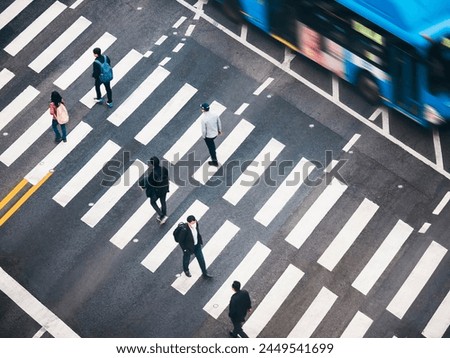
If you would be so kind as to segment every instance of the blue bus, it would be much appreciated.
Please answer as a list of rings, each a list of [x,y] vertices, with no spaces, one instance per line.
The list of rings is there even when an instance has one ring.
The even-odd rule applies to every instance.
[[[450,0],[215,0],[222,4],[226,13],[234,19],[244,19],[292,49],[323,66],[341,78],[356,86],[361,94],[372,104],[382,103],[400,112],[425,126],[440,125],[450,121]]]

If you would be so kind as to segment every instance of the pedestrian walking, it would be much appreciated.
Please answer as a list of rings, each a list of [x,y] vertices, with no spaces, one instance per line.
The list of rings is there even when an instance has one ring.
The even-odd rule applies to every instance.
[[[202,103],[201,106],[201,111],[203,112],[201,117],[202,133],[203,138],[208,148],[211,159],[212,160],[207,162],[209,163],[207,164],[218,167],[218,163],[216,153],[216,148],[214,140],[218,135],[222,134],[222,129],[220,117],[215,113],[210,111],[210,107],[208,103]]]
[[[207,271],[204,257],[202,251],[203,241],[199,229],[198,223],[196,219],[192,214],[187,217],[187,223],[180,223],[174,233],[175,239],[179,244],[183,252],[183,259],[182,261],[184,274],[188,277],[192,276],[189,270],[189,263],[192,254],[194,254],[201,269],[203,278],[207,279],[212,277]]]
[[[66,107],[65,106],[64,101],[61,95],[56,91],[51,92],[50,106],[49,104],[50,115],[52,116],[52,128],[55,134],[55,142],[58,143],[62,141],[67,142],[66,135],[67,137],[66,124],[69,118]],[[58,124],[61,128],[61,134],[58,128]]]
[[[112,97],[112,92],[110,82],[113,78],[113,76],[110,59],[107,55],[102,55],[101,49],[97,47],[93,49],[93,52],[95,59],[93,63],[93,72],[92,76],[95,80],[95,86],[96,96],[95,101],[98,103],[103,103],[100,87],[102,83],[105,87],[107,95],[107,104],[109,108],[113,108]]]
[[[155,156],[150,159],[150,163],[152,166],[152,171],[142,177],[139,181],[139,185],[143,190],[145,189],[147,197],[150,199],[150,203],[157,214],[157,222],[158,220],[162,226],[168,219],[167,213],[166,196],[169,191],[169,177],[167,168],[160,165],[160,160]],[[160,201],[161,209],[157,203],[158,199]]]
[[[233,326],[233,330],[229,332],[230,336],[235,338],[239,337],[244,338],[248,338],[247,334],[243,331],[242,326],[245,321],[246,314],[251,312],[251,302],[249,294],[247,290],[241,290],[241,285],[239,281],[234,281],[232,284],[232,288],[235,293],[231,296],[229,307],[229,316],[232,322]]]

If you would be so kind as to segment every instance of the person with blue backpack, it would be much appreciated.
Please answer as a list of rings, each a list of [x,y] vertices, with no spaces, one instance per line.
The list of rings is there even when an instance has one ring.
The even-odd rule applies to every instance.
[[[110,60],[108,56],[102,54],[101,49],[97,47],[93,49],[93,53],[95,58],[93,65],[93,72],[92,76],[95,80],[95,84],[96,96],[95,101],[98,103],[103,103],[103,99],[101,93],[100,86],[102,83],[105,87],[107,95],[107,104],[109,108],[113,108],[112,97],[112,92],[110,82],[113,78],[113,74]]]

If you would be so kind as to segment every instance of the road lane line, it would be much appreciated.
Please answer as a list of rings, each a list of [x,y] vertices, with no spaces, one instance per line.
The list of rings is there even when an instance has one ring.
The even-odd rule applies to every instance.
[[[179,20],[171,27],[174,28],[178,28],[187,18],[188,17],[182,16],[181,16]]]
[[[288,338],[310,338],[321,322],[324,318],[335,302],[338,296],[326,288],[324,286],[319,293],[303,315],[291,332],[289,333]]]
[[[84,188],[103,167],[121,148],[121,147],[109,139],[103,146],[71,179],[54,195],[53,200],[64,207]]]
[[[199,167],[192,177],[202,184],[206,184],[216,173],[222,165],[226,163],[231,156],[245,140],[255,128],[254,125],[244,119],[242,119],[233,129],[230,133],[217,148],[217,157],[219,161],[219,167],[211,166],[206,162],[211,160],[210,157]]]
[[[3,49],[7,52],[12,56],[15,56],[19,52],[26,46],[39,34],[54,20],[68,7],[57,0],[48,8],[21,33],[8,45]]]
[[[257,96],[261,94],[264,90],[265,89],[271,84],[274,79],[274,78],[269,77],[253,92],[254,93],[252,94]]]
[[[142,129],[134,138],[142,144],[147,145],[178,113],[197,92],[197,89],[187,83],[164,105],[164,106]]]
[[[142,229],[147,223],[151,220],[155,213],[155,211],[151,205],[149,200],[147,197],[144,202],[140,206],[125,223],[114,235],[110,240],[110,242],[120,249],[123,249]],[[174,182],[170,182],[170,191],[171,192],[167,193],[166,199],[170,204],[169,200],[173,194],[177,191],[178,187]]]
[[[89,134],[92,129],[91,126],[84,122],[80,122],[67,136],[67,142],[61,142],[25,176],[25,179],[29,181],[33,185],[40,181],[48,172],[52,170]]]
[[[244,330],[250,338],[256,338],[261,332],[275,314],[303,276],[304,272],[291,264],[289,265],[251,315],[243,326]]]
[[[365,334],[370,327],[373,322],[369,317],[359,311],[358,311],[353,318],[340,337],[341,338],[363,338]]]
[[[272,138],[248,166],[244,172],[239,177],[227,191],[224,195],[223,198],[235,206],[243,197],[255,184],[259,180],[261,176],[270,166],[284,148],[286,146],[273,138]],[[263,186],[266,183],[262,183]]]
[[[436,160],[436,165],[437,165],[443,169],[444,169],[443,156],[442,148],[440,139],[440,135],[439,130],[434,127],[433,128],[433,141],[435,154]]]
[[[208,314],[217,319],[222,312],[227,308],[230,301],[231,296],[233,292],[231,288],[233,281],[238,280],[241,284],[242,289],[248,281],[262,264],[270,253],[271,250],[260,242],[256,242],[255,244],[236,268],[225,281],[219,289],[205,305],[203,308]]]
[[[0,202],[0,210],[1,210],[18,194],[28,183],[29,182],[25,179],[23,179],[3,198]]]
[[[293,169],[272,195],[266,202],[254,217],[255,220],[267,227],[272,221],[281,211],[288,202],[294,195],[304,182],[304,181],[316,166],[304,158],[302,158]]]
[[[205,258],[207,269],[211,266],[214,261],[220,254],[234,237],[240,229],[240,228],[227,220],[225,222],[206,244],[202,250]],[[172,284],[172,287],[184,295],[188,292],[191,287],[195,284],[202,275],[201,270],[197,262],[193,262],[189,268],[192,277],[188,277],[182,273]]]
[[[446,331],[450,325],[450,292],[448,292],[446,296],[439,306],[426,326],[422,332],[423,335],[428,338],[442,338]]]
[[[106,32],[91,46],[61,75],[55,80],[54,84],[60,88],[60,89],[65,90],[88,69],[92,64],[94,60],[92,49],[96,47],[101,48],[103,53],[116,41],[116,37]]]
[[[434,215],[439,215],[444,208],[450,200],[450,191],[448,191],[445,195],[441,201],[436,207],[433,212]]]
[[[413,231],[412,227],[400,220],[399,220],[361,272],[351,285],[365,295],[370,291],[390,263]]]
[[[448,250],[433,240],[429,246],[397,293],[387,307],[387,310],[400,319],[402,319],[405,314],[430,278],[447,252]]]
[[[135,160],[116,182],[109,188],[81,219],[84,222],[92,228],[94,228],[98,223],[117,203],[137,181],[147,168],[145,164],[139,160]]]
[[[169,75],[171,73],[163,67],[158,66],[133,92],[107,119],[109,121],[115,125],[119,126],[138,108]]]
[[[32,0],[16,0],[8,6],[0,15],[0,30],[2,29],[30,4],[34,1]]]
[[[34,320],[38,323],[55,338],[79,338],[79,336],[58,317],[46,307],[36,298],[0,267],[0,290],[6,295]]]
[[[166,153],[163,157],[174,165],[183,157],[202,136],[201,125],[201,115],[196,119],[196,120],[183,134]],[[210,106],[216,114],[220,116],[224,112],[226,108],[221,104],[215,101],[213,101]]]
[[[327,214],[346,190],[347,186],[343,184],[337,179],[333,178],[331,182],[314,202],[298,222],[285,239],[289,243],[298,249],[300,248]]]
[[[155,43],[155,45],[159,45],[158,46],[162,44],[168,37],[169,36],[164,35],[160,37]]]
[[[20,113],[37,97],[40,92],[36,89],[30,85],[10,102],[0,113],[0,131],[6,126]]]
[[[379,206],[365,198],[341,230],[318,260],[318,263],[330,271],[332,271],[351,246],[356,240],[368,223],[378,210]]]
[[[354,134],[350,140],[344,147],[342,150],[345,152],[348,152],[353,146],[360,137],[360,134]]]
[[[13,77],[14,79],[15,74],[6,68],[3,68],[0,72],[0,91]]]
[[[173,233],[179,222],[186,222],[187,216],[192,214],[196,217],[197,221],[200,221],[201,217],[208,211],[209,207],[204,204],[200,201],[196,200],[185,212],[172,226],[163,237],[148,254],[141,263],[142,265],[152,272],[156,271],[164,261],[172,252],[179,244],[174,240]],[[180,263],[181,265],[181,258]]]

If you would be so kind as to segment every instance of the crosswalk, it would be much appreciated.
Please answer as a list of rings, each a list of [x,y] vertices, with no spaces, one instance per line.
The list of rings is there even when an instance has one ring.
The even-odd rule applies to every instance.
[[[131,48],[114,66],[114,79],[110,85],[118,86],[127,81],[127,75],[135,68],[146,69],[145,75],[129,94],[107,115],[106,120],[115,127],[125,126],[129,122],[139,120],[141,127],[132,134],[135,141],[143,147],[155,140],[181,115],[186,119],[178,125],[178,138],[171,141],[162,157],[174,167],[200,144],[205,150],[200,156],[203,163],[190,175],[201,186],[207,185],[215,176],[220,176],[221,168],[209,167],[200,127],[200,111],[193,113],[188,105],[204,92],[187,82],[179,84],[174,73],[164,67],[164,61],[156,65],[142,65],[147,56]],[[320,254],[316,264],[329,274],[333,274],[375,216],[383,214],[383,207],[367,198],[362,198],[353,212],[343,210],[339,203],[345,197],[351,197],[347,185],[334,178],[331,183],[314,189],[315,199],[278,243],[298,252],[322,239],[315,234],[321,225],[342,215],[348,218],[335,237],[326,237],[328,245]],[[319,171],[307,157],[296,158],[289,173],[278,173],[280,184],[275,188],[261,183],[264,175],[284,152],[286,146],[276,138],[269,138],[255,146],[256,156],[247,159],[250,163],[226,190],[221,199],[236,210],[262,193],[271,194],[264,203],[255,202],[250,213],[256,224],[266,229],[279,226],[286,221],[284,210],[306,186],[305,182],[312,173]],[[372,245],[367,248],[372,254],[368,262],[360,262],[352,268],[355,278],[349,287],[353,294],[367,297],[377,287],[384,286],[390,275],[395,275],[394,260],[408,260],[400,253],[417,233],[412,226],[399,219],[379,246]],[[315,278],[305,269],[289,263],[271,286],[258,285],[256,294],[263,298],[254,304],[254,309],[243,328],[252,337],[259,337],[266,327],[275,321],[286,300],[302,300],[293,294],[298,285]],[[202,310],[216,320],[225,321],[233,281],[238,279],[244,287],[251,284],[262,270],[270,270],[267,261],[275,254],[264,238],[259,238],[225,277],[217,277],[220,287],[207,298]],[[440,266],[448,250],[432,240],[411,272],[387,305],[385,309],[400,320],[411,311],[414,303]],[[131,201],[129,192],[148,168],[145,162],[148,158],[136,158],[117,179],[98,189],[87,211],[80,214],[80,220],[91,229],[95,229],[121,201]],[[113,139],[92,146],[95,153],[84,161],[78,170],[59,174],[65,182],[52,199],[63,208],[79,199],[81,191],[101,172],[107,162],[126,149]],[[325,286],[318,291],[305,310],[293,312],[296,322],[289,329],[288,338],[314,337],[317,327],[327,321],[330,311],[348,309],[340,305],[338,293]],[[177,224],[193,213],[199,221],[211,211],[209,205],[196,198],[182,213],[173,216],[154,246],[140,263],[151,274],[156,274],[163,263],[170,260],[178,246],[171,235]],[[58,165],[90,139],[90,134],[96,127],[82,120],[69,131],[67,143],[59,143],[24,176],[34,186],[49,172],[58,173]],[[218,113],[234,115],[233,128],[222,137],[216,149],[221,166],[239,156],[239,149],[253,137],[256,128],[251,119],[242,117],[249,103],[244,104],[234,113],[218,100],[211,100],[211,109]],[[111,230],[109,240],[117,249],[124,250],[154,218],[154,211],[143,194],[140,203],[133,202],[133,212],[124,213]],[[34,148],[51,126],[47,107],[22,133],[13,133],[15,140],[0,153],[0,161],[8,167]],[[247,229],[225,218],[215,223],[214,232],[206,241],[203,251],[208,267],[212,269],[230,246],[248,235]],[[28,65],[37,75],[48,67],[57,54],[71,50],[71,45],[82,33],[91,31],[91,21],[80,16]],[[64,91],[89,71],[92,61],[92,48],[99,47],[105,50],[121,40],[106,31],[70,63],[52,84]],[[28,46],[34,37],[45,30],[68,6],[56,1],[38,17],[3,49],[13,58]],[[21,119],[22,113],[15,108],[37,107],[42,103],[40,91],[29,85],[0,111],[0,131]],[[369,333],[374,319],[360,307],[342,331],[334,334],[341,337],[363,337]],[[449,294],[423,329],[423,335],[429,337],[442,336],[449,325]],[[180,257],[179,274],[173,282],[167,283],[182,296],[195,289],[202,274],[195,261],[190,266],[192,278],[182,274]],[[140,119],[134,112],[144,107],[166,83],[176,84],[176,92],[166,98],[153,116]],[[16,0],[0,14],[0,30],[31,4],[32,0],[22,1]],[[186,188],[171,182],[168,203],[172,208],[178,205]],[[94,87],[85,88],[79,102],[88,109],[94,108]],[[4,68],[0,72],[0,91],[19,75]],[[165,34],[157,41],[155,51],[163,51],[163,45],[168,38]],[[252,95],[260,94],[274,79],[268,78]],[[184,46],[170,47],[170,56],[175,56]],[[185,19],[176,23],[176,27],[184,26]],[[187,24],[188,31],[192,32],[192,25]]]

